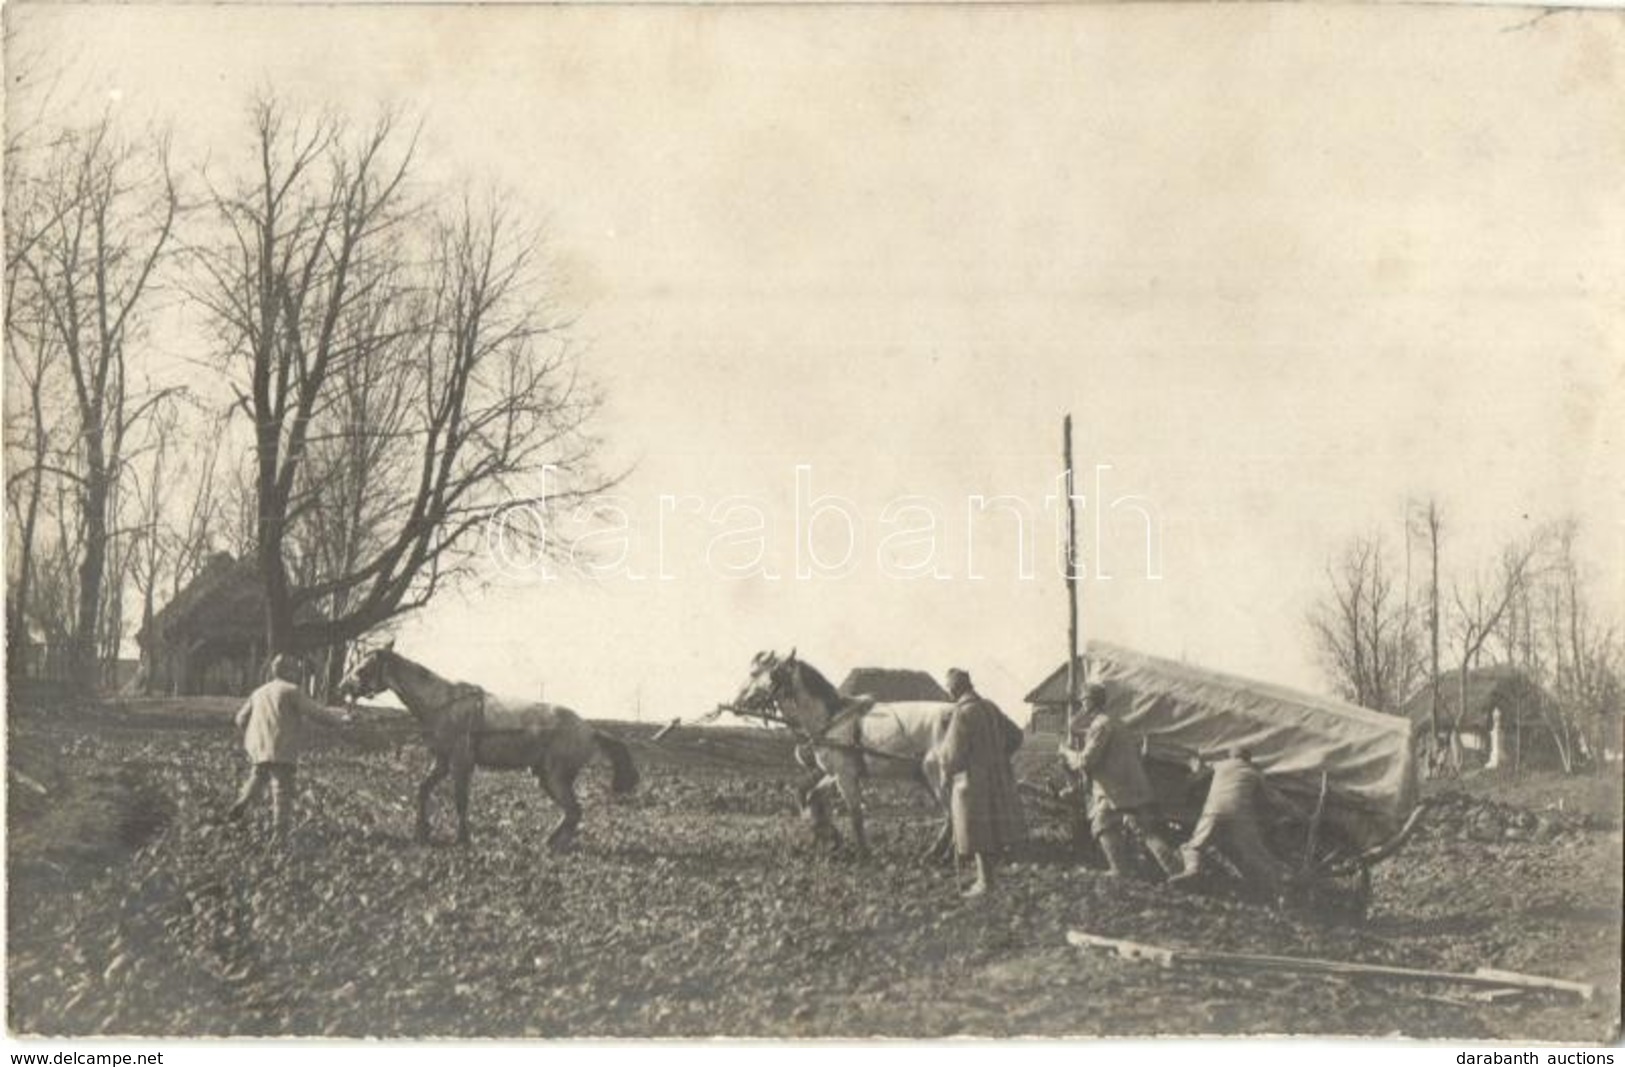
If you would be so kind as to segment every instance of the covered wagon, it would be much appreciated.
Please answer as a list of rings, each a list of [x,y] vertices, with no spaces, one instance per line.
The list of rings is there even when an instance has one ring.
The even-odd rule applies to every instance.
[[[1278,856],[1302,872],[1304,884],[1335,888],[1362,913],[1368,900],[1370,867],[1398,850],[1415,827],[1421,808],[1411,721],[1327,698],[1149,655],[1096,640],[1087,647],[1088,678],[1105,686],[1108,711],[1139,738],[1164,816],[1186,829],[1194,825],[1205,799],[1209,776],[1201,761],[1216,760],[1234,747],[1250,750],[1254,762],[1289,800],[1293,810],[1278,811],[1268,834]],[[1037,710],[1066,706],[1065,664],[1027,697]]]

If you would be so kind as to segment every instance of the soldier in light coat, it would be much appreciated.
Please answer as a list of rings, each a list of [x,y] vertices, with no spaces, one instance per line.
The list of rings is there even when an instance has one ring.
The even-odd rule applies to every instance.
[[[997,857],[1025,836],[1024,822],[1009,757],[1021,743],[1023,733],[996,705],[977,694],[967,673],[956,668],[948,671],[947,688],[956,701],[936,759],[946,782],[951,783],[950,806],[955,849],[959,856],[972,858],[977,878],[965,895],[978,897],[990,889]]]
[[[1125,824],[1136,832],[1168,878],[1181,872],[1180,857],[1166,836],[1155,808],[1155,794],[1144,768],[1137,740],[1106,712],[1106,689],[1097,683],[1087,687],[1085,705],[1073,728],[1082,728],[1084,740],[1081,750],[1062,743],[1058,752],[1069,766],[1088,775],[1092,782],[1091,829],[1106,858],[1112,875],[1124,874],[1129,852],[1121,830]]]
[[[1290,802],[1263,777],[1246,749],[1234,749],[1212,764],[1213,776],[1203,810],[1193,834],[1183,847],[1185,872],[1173,881],[1182,883],[1199,875],[1205,850],[1218,848],[1247,881],[1278,897],[1287,878],[1285,869],[1266,844],[1259,821],[1261,803],[1273,803],[1290,807]]]
[[[279,654],[270,661],[271,680],[253,691],[234,719],[253,767],[228,815],[234,820],[240,819],[254,800],[269,786],[273,817],[273,840],[284,839],[291,820],[294,798],[296,761],[304,743],[305,720],[311,719],[331,725],[348,725],[352,720],[348,714],[334,714],[306,695],[299,686],[300,666],[295,658]]]

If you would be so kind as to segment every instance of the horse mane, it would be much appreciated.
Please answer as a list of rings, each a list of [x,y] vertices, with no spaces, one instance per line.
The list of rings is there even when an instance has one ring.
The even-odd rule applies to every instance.
[[[809,694],[824,704],[831,714],[837,713],[844,707],[845,702],[834,685],[817,669],[803,660],[797,660],[796,663],[802,674],[803,685]]]
[[[468,686],[464,683],[454,682],[439,675],[427,667],[400,654],[391,649],[382,649],[379,654],[391,659],[403,673],[415,675],[421,680],[425,680],[454,690],[460,688],[479,688]]]

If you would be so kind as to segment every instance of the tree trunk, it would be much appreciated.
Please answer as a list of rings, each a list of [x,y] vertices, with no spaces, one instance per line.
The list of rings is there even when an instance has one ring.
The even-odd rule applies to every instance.
[[[1436,750],[1439,730],[1440,651],[1439,646],[1439,526],[1435,507],[1430,503],[1428,518],[1430,535],[1431,577],[1430,582],[1430,638],[1431,648],[1430,671],[1430,701],[1431,747]]]
[[[1458,706],[1452,727],[1450,740],[1452,761],[1456,770],[1460,772],[1462,763],[1460,737],[1461,724],[1467,712],[1468,684],[1468,673],[1467,658],[1464,654],[1463,662],[1458,673]]]
[[[142,694],[153,695],[157,693],[156,683],[159,641],[156,630],[155,591],[156,579],[155,572],[147,582],[143,590],[142,617],[140,632],[146,638],[140,644],[139,690]]]
[[[265,583],[266,621],[266,640],[268,653],[272,655],[293,652],[294,629],[290,591],[279,553],[272,559],[267,559],[262,551],[261,560],[262,577]]]
[[[9,661],[13,670],[17,669],[16,651],[29,647],[28,613],[34,565],[33,558],[43,474],[41,466],[43,458],[37,456],[31,480],[19,547],[19,575],[13,596],[8,604],[12,617],[8,619],[8,632],[11,644]],[[22,673],[26,675],[28,665],[24,663]]]
[[[87,691],[96,688],[100,676],[98,631],[108,538],[106,513],[108,493],[107,475],[98,443],[91,441],[88,449],[83,500],[84,537],[83,554],[80,565],[74,648],[73,684],[76,689]]]
[[[12,646],[8,650],[14,657],[16,650],[28,647],[28,619],[34,567],[34,551],[40,502],[42,494],[47,441],[42,404],[43,369],[30,384],[30,400],[33,419],[33,461],[23,525],[20,538],[18,579],[10,605],[12,616],[8,621],[8,632]],[[8,657],[8,663],[16,663],[15,659]]]
[[[347,644],[337,644],[329,647],[321,683],[321,689],[317,696],[323,700],[330,700],[342,681],[345,673]]]

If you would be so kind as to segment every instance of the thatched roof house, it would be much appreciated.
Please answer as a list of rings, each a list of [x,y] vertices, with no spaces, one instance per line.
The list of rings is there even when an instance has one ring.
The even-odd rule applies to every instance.
[[[1550,734],[1549,717],[1554,710],[1553,698],[1528,674],[1510,665],[1496,665],[1467,671],[1464,706],[1462,699],[1462,680],[1458,671],[1440,673],[1438,691],[1438,725],[1442,742],[1454,731],[1465,749],[1487,758],[1494,716],[1497,711],[1509,746],[1520,762],[1546,766],[1562,762]],[[1424,684],[1406,700],[1402,710],[1423,737],[1431,727],[1431,686]]]
[[[948,702],[951,698],[944,688],[925,671],[909,669],[890,669],[873,667],[853,668],[839,687],[840,695],[848,697],[869,696],[879,703],[890,703],[916,701],[933,701]]]
[[[241,694],[258,684],[265,655],[266,604],[263,585],[253,559],[237,560],[225,552],[211,556],[196,577],[156,614],[150,627],[144,627],[136,636],[142,652],[143,673],[139,686],[148,692],[178,695]]]
[[[1466,682],[1466,706],[1462,712],[1460,675],[1454,671],[1442,673],[1439,678],[1439,717],[1441,729],[1455,727],[1465,731],[1482,733],[1488,730],[1492,711],[1499,707],[1505,717],[1525,710],[1531,720],[1537,719],[1546,696],[1541,687],[1522,671],[1506,664],[1468,670]],[[1431,690],[1425,683],[1406,700],[1402,710],[1421,730],[1430,725]]]

